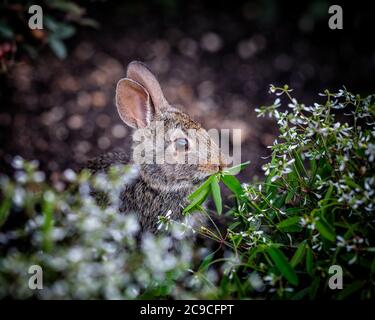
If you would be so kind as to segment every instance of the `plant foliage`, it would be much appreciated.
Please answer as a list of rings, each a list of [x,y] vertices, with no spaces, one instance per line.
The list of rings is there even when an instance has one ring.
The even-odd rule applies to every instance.
[[[344,299],[353,297],[368,299],[374,298],[375,248],[374,236],[375,130],[374,125],[375,99],[373,95],[363,98],[344,89],[336,93],[326,91],[320,95],[324,101],[307,106],[292,98],[290,88],[271,86],[270,92],[277,95],[273,105],[257,108],[258,115],[276,118],[280,133],[271,148],[270,161],[264,165],[265,180],[241,184],[233,174],[246,164],[211,176],[189,196],[190,204],[183,210],[186,217],[183,221],[172,221],[170,212],[160,218],[160,232],[156,235],[147,234],[137,238],[138,224],[134,216],[117,215],[119,194],[122,185],[132,178],[132,169],[113,168],[109,174],[90,177],[84,172],[79,175],[68,169],[64,174],[64,181],[52,186],[45,181],[44,173],[38,170],[36,162],[27,162],[17,156],[14,161],[15,176],[11,178],[5,175],[1,176],[0,235],[0,295],[6,297],[73,298],[247,298],[296,299]],[[213,200],[216,213],[226,218],[226,225],[220,228],[211,221],[206,226],[194,227],[189,221],[199,210],[210,218],[212,214],[203,204],[210,195]],[[40,264],[45,270],[45,289],[35,292],[27,288],[27,268],[33,264]],[[90,194],[90,185],[110,194],[112,204],[105,208],[98,207]],[[343,290],[333,290],[329,287],[330,269],[334,265],[341,266],[343,273]],[[228,209],[221,194],[221,184],[230,189],[236,204]],[[198,235],[208,240],[198,242],[192,240]],[[282,108],[282,101],[288,106]]]

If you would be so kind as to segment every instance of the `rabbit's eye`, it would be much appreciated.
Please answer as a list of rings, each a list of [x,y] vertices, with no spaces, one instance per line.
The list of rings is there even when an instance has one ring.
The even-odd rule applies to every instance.
[[[175,141],[175,142],[177,150],[181,151],[185,151],[188,150],[188,140],[184,138],[180,138]]]

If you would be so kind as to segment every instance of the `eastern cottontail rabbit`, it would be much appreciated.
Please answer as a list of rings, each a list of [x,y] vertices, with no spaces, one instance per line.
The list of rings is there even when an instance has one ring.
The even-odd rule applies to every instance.
[[[159,216],[168,214],[174,219],[182,218],[182,210],[187,204],[187,197],[205,178],[221,169],[225,162],[224,158],[219,148],[200,124],[191,119],[188,115],[173,107],[168,103],[164,96],[158,81],[148,68],[142,63],[134,61],[128,65],[126,78],[119,80],[116,90],[116,101],[117,109],[122,120],[129,126],[136,129],[133,134],[133,158],[125,153],[110,153],[90,161],[87,167],[94,172],[106,170],[110,166],[114,164],[131,164],[139,168],[139,175],[132,183],[125,185],[121,197],[121,204],[120,211],[125,213],[132,212],[136,213],[143,230],[147,230],[153,232],[157,230]]]

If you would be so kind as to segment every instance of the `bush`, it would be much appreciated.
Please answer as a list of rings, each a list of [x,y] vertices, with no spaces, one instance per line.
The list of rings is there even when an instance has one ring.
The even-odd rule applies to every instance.
[[[278,96],[271,106],[262,107],[257,110],[259,116],[268,115],[276,119],[281,134],[271,147],[271,161],[264,166],[265,181],[242,184],[231,174],[232,169],[212,176],[189,197],[191,203],[184,211],[187,219],[182,222],[172,221],[168,215],[160,218],[160,228],[167,231],[154,235],[137,236],[138,224],[134,217],[117,215],[117,200],[122,184],[133,175],[129,169],[113,168],[109,175],[90,177],[84,172],[78,175],[69,169],[65,173],[65,179],[50,187],[35,162],[27,162],[17,156],[13,164],[16,169],[15,178],[2,177],[0,185],[3,196],[0,209],[0,220],[4,230],[0,235],[0,254],[4,257],[0,262],[0,295],[25,298],[35,295],[40,298],[232,298],[311,299],[319,297],[330,299],[343,299],[351,297],[369,299],[374,297],[374,177],[375,141],[374,118],[375,95],[362,98],[343,89],[337,93],[323,92],[324,102],[306,106],[291,97],[291,89],[271,86],[270,91]],[[230,189],[237,204],[224,214],[228,222],[224,233],[214,224],[196,229],[190,225],[188,218],[196,211],[209,212],[200,205],[211,195],[219,215],[223,209],[219,185],[220,180]],[[40,264],[44,270],[44,290],[29,291],[27,268],[33,264]],[[112,205],[106,208],[99,208],[90,194],[90,184],[110,194]],[[341,266],[343,273],[343,290],[329,289],[330,269],[333,265]],[[286,99],[289,109],[281,109],[281,99]],[[191,241],[198,235],[209,240],[203,241]],[[19,225],[20,216],[26,219],[25,225]]]
[[[37,3],[23,0],[6,1],[0,5],[0,71],[6,71],[8,67],[12,62],[20,60],[25,56],[36,58],[40,49],[47,45],[54,53],[58,58],[63,59],[67,56],[67,50],[64,42],[76,34],[77,26],[83,26],[98,27],[97,23],[86,16],[86,10],[81,6],[72,1],[66,0],[45,0],[38,3],[43,9],[43,29],[39,30],[31,30],[28,26],[29,19],[32,15],[28,13],[29,6]]]

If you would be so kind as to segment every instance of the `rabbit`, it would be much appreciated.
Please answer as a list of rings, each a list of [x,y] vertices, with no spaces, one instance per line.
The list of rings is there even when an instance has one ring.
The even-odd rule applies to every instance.
[[[87,168],[94,173],[107,170],[113,164],[128,164],[134,166],[138,171],[135,179],[124,186],[120,196],[120,205],[119,212],[124,213],[136,213],[142,231],[148,231],[154,233],[158,230],[159,216],[167,215],[174,220],[180,220],[183,216],[183,209],[188,203],[187,196],[191,193],[209,176],[221,170],[227,166],[226,159],[218,146],[210,137],[207,131],[185,113],[172,106],[168,103],[156,78],[143,62],[133,61],[128,65],[126,76],[118,81],[116,89],[116,105],[119,116],[125,124],[134,129],[133,137],[133,158],[124,152],[113,152],[95,158],[88,163]],[[140,161],[136,159],[135,153],[143,145],[148,161]],[[163,145],[157,146],[153,138],[159,129],[162,134]],[[198,138],[198,142],[189,136],[187,132],[194,132]],[[159,156],[166,158],[160,163],[154,160]],[[176,160],[188,158],[193,160],[188,163]],[[199,147],[199,143],[203,144],[204,153]]]

